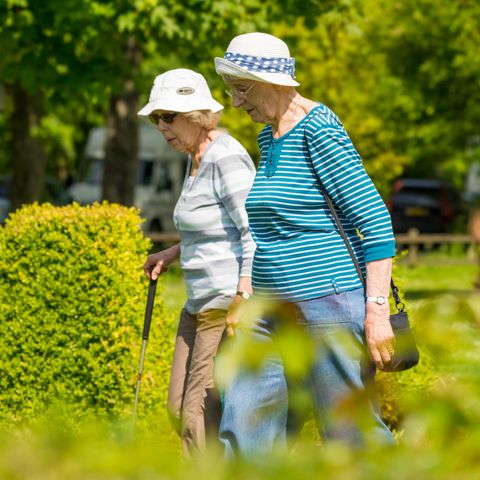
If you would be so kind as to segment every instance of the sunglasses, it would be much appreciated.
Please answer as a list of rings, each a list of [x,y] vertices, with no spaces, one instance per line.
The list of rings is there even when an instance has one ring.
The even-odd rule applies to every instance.
[[[155,125],[158,125],[160,119],[163,123],[169,124],[173,123],[174,120],[178,113],[179,112],[175,112],[171,113],[153,113],[148,116],[149,120]]]

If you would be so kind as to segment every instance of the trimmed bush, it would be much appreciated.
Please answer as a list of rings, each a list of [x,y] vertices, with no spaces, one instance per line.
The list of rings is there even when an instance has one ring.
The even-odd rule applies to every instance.
[[[136,210],[104,203],[85,207],[73,205],[58,208],[48,204],[26,206],[15,213],[0,230],[0,403],[0,423],[10,423],[35,418],[57,403],[67,407],[68,417],[73,421],[92,413],[101,418],[130,414],[134,395],[148,282],[141,268],[151,245],[139,228],[141,221]],[[141,407],[164,406],[166,391],[166,381],[172,349],[173,321],[165,317],[159,283],[142,388]]]

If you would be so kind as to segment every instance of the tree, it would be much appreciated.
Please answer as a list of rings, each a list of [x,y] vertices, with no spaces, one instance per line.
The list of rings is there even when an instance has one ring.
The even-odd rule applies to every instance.
[[[478,120],[480,116],[480,65],[478,61],[478,46],[480,42],[480,3],[476,0],[468,0],[437,2],[430,0],[391,2],[384,0],[375,3],[369,0],[364,5],[365,12],[372,7],[374,14],[372,23],[365,28],[366,40],[377,48],[386,60],[386,68],[392,77],[398,80],[402,93],[410,98],[413,108],[409,111],[404,131],[405,153],[411,160],[410,172],[423,176],[435,173],[460,185],[468,164],[466,148],[469,137],[478,134]]]
[[[281,3],[256,0],[232,1],[194,0],[82,0],[46,0],[39,2],[24,0],[8,0],[0,5],[0,43],[2,52],[8,52],[0,58],[0,75],[4,84],[21,88],[23,102],[36,113],[23,118],[22,124],[28,126],[22,138],[16,130],[11,132],[12,151],[19,152],[18,144],[28,145],[21,162],[16,152],[12,164],[13,168],[15,205],[38,199],[46,167],[41,150],[41,135],[43,112],[61,104],[60,109],[74,98],[76,103],[103,105],[103,110],[108,112],[108,135],[104,190],[105,198],[127,204],[132,203],[136,164],[136,134],[138,98],[138,87],[143,83],[141,62],[152,57],[167,59],[177,54],[177,65],[196,65],[208,56],[211,61],[215,50],[220,54],[227,43],[236,33],[265,28],[267,24],[289,16],[306,15],[311,18],[334,5],[334,1],[309,0],[301,3],[290,0]],[[32,101],[31,95],[40,97],[38,101]]]
[[[99,15],[92,17],[91,12],[102,8],[99,2],[78,2],[74,0],[36,2],[24,0],[9,0],[0,4],[0,77],[9,95],[11,105],[10,122],[10,137],[13,174],[11,196],[13,208],[41,198],[47,165],[42,139],[43,121],[46,109],[57,103],[70,103],[74,105],[81,99],[90,99],[101,92],[95,79],[107,71],[101,55],[98,33],[103,24]],[[92,22],[96,17],[97,25]]]
[[[136,164],[137,138],[134,132],[137,120],[138,100],[139,96],[135,87],[140,83],[139,70],[141,60],[147,61],[157,56],[163,59],[163,66],[170,62],[171,52],[175,52],[176,67],[196,67],[200,64],[208,62],[209,68],[205,71],[212,70],[212,61],[215,50],[220,56],[231,37],[239,33],[267,27],[268,23],[282,18],[286,15],[294,16],[311,12],[319,13],[335,4],[331,1],[325,2],[314,0],[305,1],[301,9],[298,2],[289,0],[280,5],[276,2],[265,2],[257,0],[233,1],[165,0],[161,3],[154,0],[137,0],[133,2],[114,1],[118,17],[117,30],[111,34],[122,47],[118,63],[128,67],[123,76],[121,88],[111,97],[108,124],[108,134],[103,191],[106,199],[126,204],[132,204]]]
[[[465,148],[469,137],[476,133],[480,109],[480,65],[476,59],[480,33],[480,5],[477,1],[445,2],[438,3],[431,0],[407,0],[400,2],[369,0],[344,1],[336,10],[329,11],[318,17],[315,28],[310,30],[300,21],[294,26],[279,25],[276,32],[291,44],[293,53],[300,52],[297,56],[298,74],[301,92],[330,106],[341,118],[365,161],[366,167],[384,194],[388,193],[392,180],[406,172],[412,175],[444,177],[460,185],[468,162]]]

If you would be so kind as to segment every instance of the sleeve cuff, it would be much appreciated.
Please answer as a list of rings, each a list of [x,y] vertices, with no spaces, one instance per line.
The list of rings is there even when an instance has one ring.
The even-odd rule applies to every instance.
[[[366,263],[387,258],[391,258],[395,256],[395,241],[394,240],[384,243],[367,246],[364,246],[364,258]]]
[[[252,275],[252,270],[253,258],[251,257],[249,258],[243,258],[242,260],[242,264],[240,270],[240,276],[245,277],[251,277]]]

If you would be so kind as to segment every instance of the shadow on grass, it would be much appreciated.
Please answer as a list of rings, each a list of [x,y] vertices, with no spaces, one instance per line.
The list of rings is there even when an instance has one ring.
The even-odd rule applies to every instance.
[[[407,301],[412,300],[417,300],[430,299],[441,296],[446,295],[451,295],[461,297],[465,297],[479,293],[473,290],[461,289],[447,288],[449,289],[427,289],[409,290],[405,292],[405,297]]]

